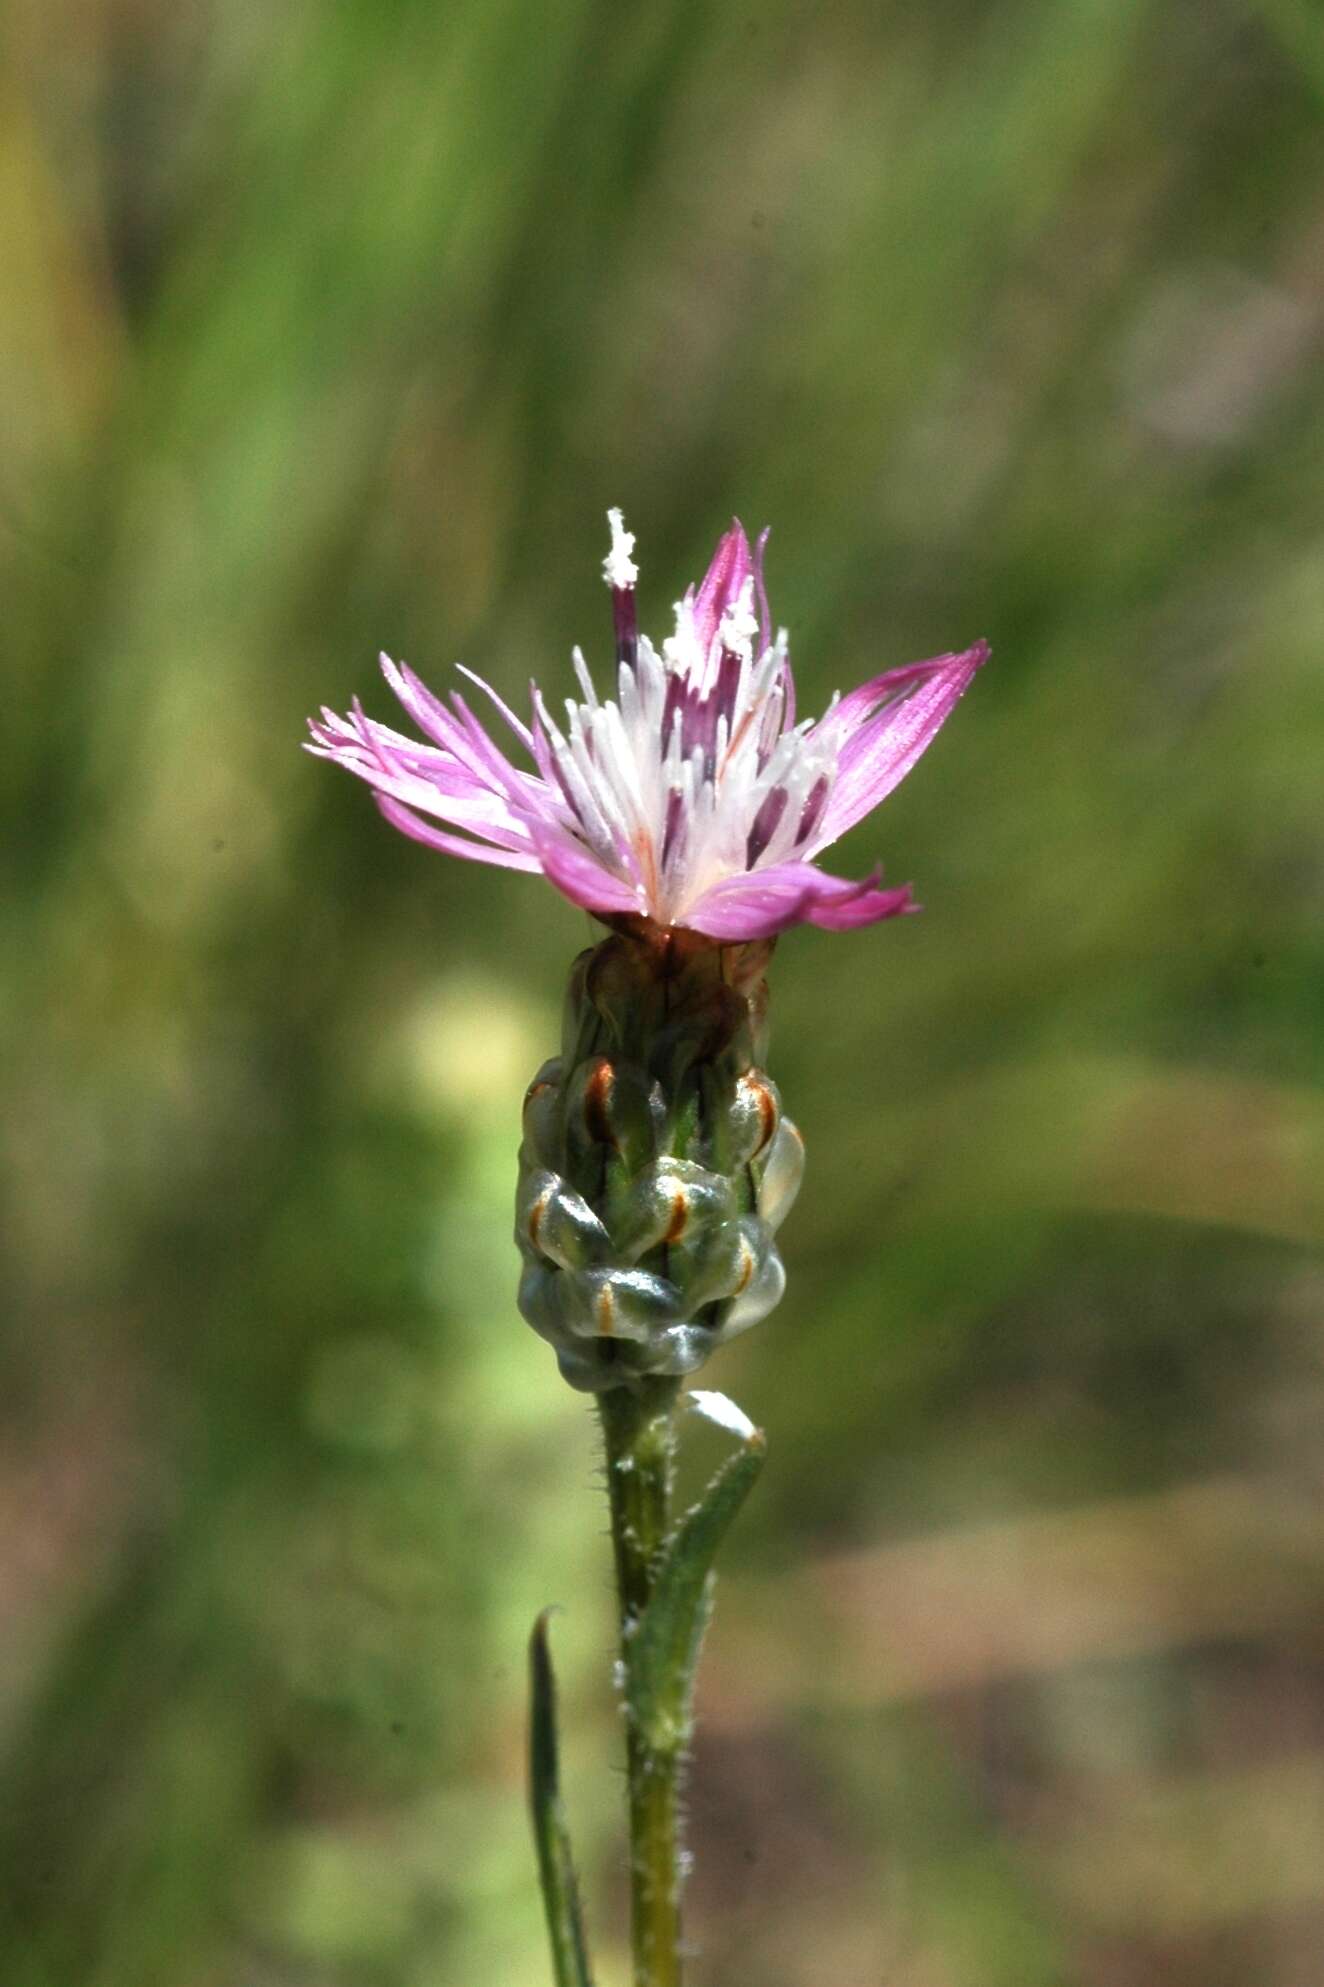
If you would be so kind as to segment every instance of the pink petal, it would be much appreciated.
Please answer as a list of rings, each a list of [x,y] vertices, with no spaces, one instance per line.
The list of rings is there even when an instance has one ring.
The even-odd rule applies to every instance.
[[[918,912],[920,907],[914,900],[910,884],[880,890],[872,878],[867,880],[867,886],[850,895],[832,898],[825,895],[807,910],[805,921],[825,930],[840,931],[857,928],[898,915]]]
[[[543,865],[535,855],[510,849],[494,847],[434,828],[401,802],[378,790],[373,797],[382,815],[390,824],[415,841],[453,855],[505,868],[538,873]]]
[[[356,701],[353,711],[353,743],[326,753],[349,771],[399,802],[433,815],[466,832],[475,833],[499,845],[529,852],[529,837],[525,816],[513,814],[505,798],[454,760],[415,770],[408,749],[401,754],[390,742],[395,735],[365,716]]]
[[[593,853],[563,830],[537,824],[530,828],[542,872],[572,903],[591,911],[639,912],[641,907],[636,892],[606,868]]]
[[[490,783],[508,793],[518,792],[521,776],[500,751],[460,694],[455,692],[451,699],[467,741],[490,775]]]
[[[492,686],[475,672],[460,663],[457,670],[484,692],[510,728],[529,752],[532,753],[532,739],[529,727],[520,720]]]
[[[813,846],[814,853],[830,844],[882,801],[898,785],[932,741],[990,652],[986,641],[965,650],[885,673],[851,692],[822,721],[818,733],[839,740],[836,780]]]
[[[394,694],[422,731],[437,744],[454,753],[459,728],[453,715],[408,665],[398,665],[384,652],[379,655],[379,666]]]
[[[708,889],[682,917],[683,924],[723,943],[770,937],[796,924],[808,922],[830,929],[847,929],[914,909],[909,885],[887,890],[877,888],[877,875],[855,882],[835,877],[806,862],[786,862],[725,879]]]
[[[384,653],[379,659],[382,671],[399,701],[423,731],[486,785],[497,787],[513,800],[527,799],[528,778],[505,759],[458,697],[456,701],[462,716],[457,718],[407,665],[397,665]]]
[[[737,599],[746,579],[752,576],[754,569],[747,537],[738,520],[733,520],[731,527],[719,542],[707,572],[693,600],[694,627],[701,651],[706,655],[727,610]]]
[[[789,655],[779,678],[783,693],[783,708],[779,726],[779,733],[793,729],[795,724],[796,710],[796,690]]]

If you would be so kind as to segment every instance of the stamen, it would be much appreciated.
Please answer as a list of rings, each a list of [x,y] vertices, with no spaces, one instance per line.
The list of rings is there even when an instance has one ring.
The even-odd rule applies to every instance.
[[[764,799],[756,814],[748,835],[746,847],[746,866],[752,870],[766,849],[787,808],[789,797],[786,787],[776,786]]]
[[[735,600],[729,605],[719,625],[718,638],[721,648],[748,660],[752,659],[752,642],[759,629],[759,623],[752,606],[754,585],[753,577],[746,577]]]
[[[712,708],[713,721],[707,725],[711,735],[711,744],[705,744],[705,769],[708,777],[716,784],[719,777],[717,769],[725,764],[729,754],[730,727],[725,716],[716,712],[715,704]]]
[[[679,674],[669,673],[667,679],[661,722],[661,734],[664,741],[670,738],[675,724],[679,722],[682,732],[682,749],[687,755],[690,747],[686,723],[687,700],[684,680]]]
[[[761,768],[768,764],[781,738],[785,736],[785,693],[781,677],[768,690],[763,710],[758,739],[758,759]]]
[[[675,604],[676,627],[674,633],[663,640],[663,655],[667,668],[679,678],[684,688],[700,689],[705,658],[700,649],[695,623],[693,598],[688,595]]]
[[[616,654],[618,662],[630,668],[634,667],[637,655],[638,635],[635,592],[631,589],[613,589],[613,608]]]
[[[572,652],[572,663],[588,709],[594,712],[598,707],[599,701],[582,651],[577,645]]]
[[[658,650],[635,629],[633,539],[613,511],[611,549],[603,571],[613,593],[617,638],[616,699],[600,700],[581,651],[572,651],[581,702],[567,700],[565,734],[554,725],[539,694],[536,700],[535,753],[541,771],[564,797],[572,829],[661,922],[682,922],[686,908],[721,876],[781,862],[808,842],[821,826],[832,784],[832,755],[809,722],[793,727],[785,634],[770,643],[759,558],[732,599],[702,648],[697,617],[703,605],[692,590],[677,606],[676,631]]]
[[[749,659],[730,649],[724,649],[719,664],[717,684],[714,694],[714,702],[718,713],[726,717],[729,727],[733,719],[739,695],[743,673]]]
[[[764,553],[770,534],[771,527],[765,527],[757,539],[753,557],[753,574],[758,607],[759,641],[760,653],[767,648],[771,639],[771,625],[769,608],[763,574]]]
[[[661,852],[661,863],[664,870],[670,865],[672,855],[681,838],[686,813],[684,792],[680,787],[672,787],[668,794]]]
[[[618,662],[633,668],[637,656],[638,636],[635,590],[639,573],[632,557],[636,536],[624,530],[622,510],[615,508],[608,512],[612,545],[604,564],[604,576],[612,592],[616,653]]]
[[[816,780],[807,798],[796,833],[795,840],[797,848],[806,843],[815,832],[821,820],[831,788],[832,782],[827,774],[823,773]]]
[[[557,783],[591,847],[599,854],[609,860],[617,842],[600,807],[603,796],[600,783],[586,778],[577,761],[572,746],[555,725],[539,691],[535,700],[535,708],[548,745],[550,762]]]

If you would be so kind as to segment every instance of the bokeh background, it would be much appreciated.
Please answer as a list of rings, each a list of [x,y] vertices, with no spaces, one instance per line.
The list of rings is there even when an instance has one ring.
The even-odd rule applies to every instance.
[[[604,509],[619,502],[640,538],[643,623],[658,633],[731,512],[773,526],[769,578],[810,709],[872,671],[987,635],[997,657],[921,767],[841,856],[917,883],[926,915],[847,937],[792,934],[776,957],[774,1070],[811,1150],[783,1310],[709,1369],[771,1433],[770,1468],[727,1551],[692,1788],[694,1987],[1318,1987],[1324,1948],[1324,1117],[1321,1113],[1324,697],[1324,26],[1311,0],[840,0],[347,4],[12,0],[0,28],[0,638],[7,660],[3,753],[4,1305],[0,1406],[0,1973],[9,1987],[528,1987],[547,1979],[523,1800],[524,1642],[535,1610],[558,1600],[567,1783],[604,1987],[624,1982],[622,1848],[605,1545],[592,1417],[515,1314],[509,1220],[521,1088],[556,1040],[560,986],[589,924],[536,881],[446,862],[386,831],[358,786],[298,751],[305,713],[359,693],[384,717],[380,646],[442,684],[463,659],[519,700],[530,671],[564,692],[571,641],[608,655]]]

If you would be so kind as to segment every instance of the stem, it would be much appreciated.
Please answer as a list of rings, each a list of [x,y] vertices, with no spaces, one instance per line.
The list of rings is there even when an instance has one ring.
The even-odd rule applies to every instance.
[[[620,1614],[619,1631],[622,1663],[628,1663],[632,1638],[652,1590],[657,1561],[669,1531],[674,1447],[673,1411],[680,1384],[673,1379],[645,1379],[637,1393],[623,1386],[600,1394]],[[681,1987],[679,1831],[680,1744],[663,1749],[647,1743],[631,1718],[627,1723],[627,1758],[631,1849],[631,1910],[635,1987]]]

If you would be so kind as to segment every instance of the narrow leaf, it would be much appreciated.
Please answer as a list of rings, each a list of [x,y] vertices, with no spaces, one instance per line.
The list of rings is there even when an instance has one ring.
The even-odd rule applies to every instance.
[[[579,1891],[560,1792],[554,1679],[547,1628],[554,1609],[545,1609],[536,1620],[530,1642],[531,1717],[529,1763],[532,1818],[556,1987],[592,1987]]]
[[[711,1606],[712,1566],[718,1547],[762,1468],[766,1450],[764,1434],[746,1422],[748,1432],[740,1448],[716,1471],[699,1502],[692,1507],[671,1536],[655,1578],[654,1588],[630,1646],[627,1682],[628,1708],[632,1722],[644,1745],[658,1752],[675,1752],[688,1742],[696,1665]]]

